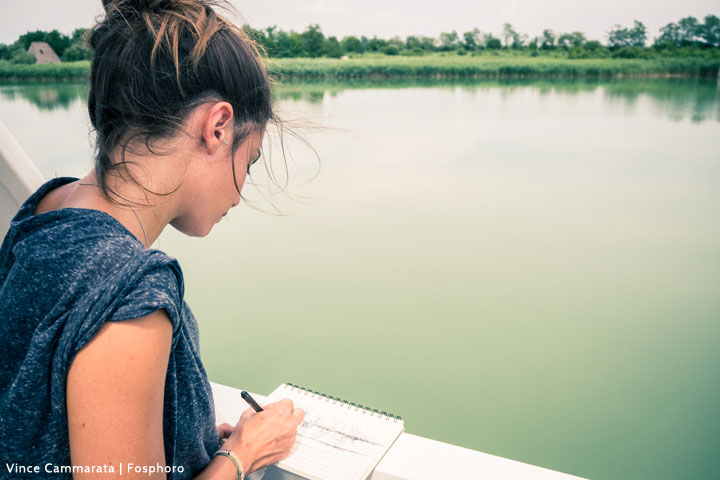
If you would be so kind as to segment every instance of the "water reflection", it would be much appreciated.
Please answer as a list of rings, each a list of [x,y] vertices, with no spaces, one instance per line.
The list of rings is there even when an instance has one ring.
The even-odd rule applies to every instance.
[[[476,79],[400,79],[378,80],[366,79],[347,81],[306,81],[279,85],[275,91],[275,97],[280,100],[303,101],[315,104],[321,103],[327,95],[332,97],[345,90],[424,88],[461,90],[470,93],[477,93],[484,90],[500,88],[502,97],[511,97],[517,90],[530,88],[543,96],[558,94],[569,96],[600,92],[611,105],[631,111],[639,99],[646,98],[652,102],[657,114],[675,121],[690,120],[697,123],[710,120],[720,121],[720,85],[717,80],[708,78],[666,78],[662,79],[596,79],[560,80],[504,79],[498,80]],[[8,84],[0,86],[0,97],[12,101],[20,99],[28,101],[41,110],[68,109],[74,101],[87,102],[89,83],[74,83]]]
[[[11,101],[16,100],[23,99],[29,102],[41,110],[52,111],[58,109],[68,109],[73,102],[78,101],[82,101],[86,103],[89,90],[89,83],[85,82],[79,83],[68,83],[36,83],[17,85],[0,85],[0,94],[3,98]]]
[[[591,79],[564,80],[551,79],[545,80],[521,79],[482,80],[474,79],[402,79],[380,80],[326,81],[305,82],[283,85],[275,92],[279,99],[302,100],[312,103],[321,103],[326,95],[333,96],[342,91],[353,89],[395,89],[412,88],[459,89],[465,92],[472,93],[500,87],[502,97],[511,97],[517,90],[531,88],[543,96],[558,94],[569,96],[592,93],[598,91],[609,101],[623,108],[632,109],[638,99],[646,97],[653,102],[657,113],[674,121],[690,119],[694,122],[710,120],[720,121],[720,86],[715,79],[705,78],[667,78],[663,79]]]
[[[201,354],[211,380],[264,393],[289,380],[404,415],[412,433],[599,480],[717,478],[720,460],[713,449],[718,443],[720,384],[716,381],[720,330],[720,252],[717,84],[707,80],[650,79],[607,81],[370,81],[297,83],[277,89],[278,109],[298,109],[301,118],[318,116],[342,132],[320,129],[310,138],[322,156],[322,174],[305,189],[289,188],[292,193],[316,199],[280,218],[238,207],[201,242],[167,229],[157,246],[180,260],[185,275],[187,298],[201,325]],[[49,115],[54,85],[0,87],[0,114],[44,175],[84,175],[91,166],[85,93],[65,88],[65,104]],[[263,369],[250,369],[234,358],[240,347],[244,358],[263,358]],[[305,166],[303,152],[290,143],[291,168]],[[263,332],[246,341],[250,323]],[[428,406],[442,403],[449,407],[429,415]],[[262,167],[251,180],[263,184]]]

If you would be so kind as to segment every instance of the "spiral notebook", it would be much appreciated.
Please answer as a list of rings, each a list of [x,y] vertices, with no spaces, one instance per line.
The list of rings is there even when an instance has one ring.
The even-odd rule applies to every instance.
[[[339,399],[292,384],[282,384],[266,398],[269,403],[285,398],[291,399],[297,408],[305,409],[305,417],[297,432],[296,442],[289,457],[276,465],[281,468],[311,480],[363,480],[367,478],[397,438],[404,430],[404,423],[399,417]]]

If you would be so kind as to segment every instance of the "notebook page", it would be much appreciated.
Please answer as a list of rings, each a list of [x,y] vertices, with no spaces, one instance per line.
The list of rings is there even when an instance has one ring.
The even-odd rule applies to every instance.
[[[303,423],[299,426],[295,445],[289,457],[278,463],[279,467],[313,480],[363,480],[368,476],[404,428],[402,421],[375,414],[318,396],[313,397],[307,392],[293,388],[287,385],[282,385],[268,396],[268,403],[284,398],[290,398],[297,408],[303,408],[306,413]]]

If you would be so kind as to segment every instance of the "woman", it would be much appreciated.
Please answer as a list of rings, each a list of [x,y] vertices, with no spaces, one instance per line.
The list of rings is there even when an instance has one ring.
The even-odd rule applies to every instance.
[[[210,385],[199,357],[197,323],[183,300],[183,277],[177,262],[150,246],[168,224],[191,236],[204,236],[240,199],[240,191],[251,164],[258,158],[266,125],[276,119],[272,111],[268,78],[254,45],[240,30],[214,12],[210,0],[104,0],[106,16],[92,31],[89,40],[93,51],[88,108],[97,137],[96,167],[82,179],[58,178],[47,182],[25,202],[14,219],[0,251],[0,332],[4,353],[0,362],[0,451],[10,475],[27,476],[32,473],[70,478],[147,478],[150,471],[158,477],[232,479],[287,457],[304,414],[288,400],[267,406],[263,413],[245,412],[235,427],[226,424],[216,429]],[[226,440],[218,456],[219,440]]]

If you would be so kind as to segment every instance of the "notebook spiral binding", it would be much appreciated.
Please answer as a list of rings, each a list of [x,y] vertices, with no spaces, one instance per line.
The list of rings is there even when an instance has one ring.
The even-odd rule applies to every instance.
[[[304,387],[290,383],[286,383],[285,385],[295,391],[306,395],[310,395],[313,398],[325,398],[325,402],[331,402],[334,404],[344,404],[349,409],[354,409],[356,411],[360,411],[364,414],[368,413],[372,416],[376,415],[380,418],[383,418],[388,421],[392,420],[394,422],[401,420],[400,416],[375,409],[351,402]]]

